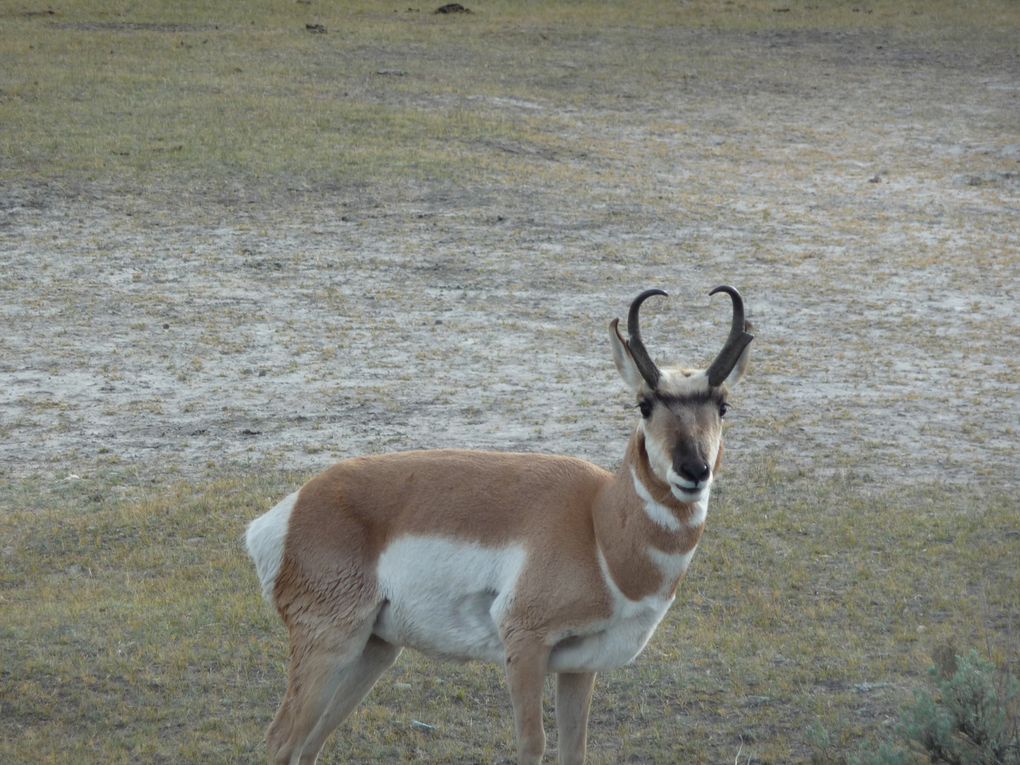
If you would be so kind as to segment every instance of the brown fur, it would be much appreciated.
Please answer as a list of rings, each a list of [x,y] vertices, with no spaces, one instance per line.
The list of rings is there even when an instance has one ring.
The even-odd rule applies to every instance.
[[[692,524],[695,508],[678,500],[650,463],[646,439],[652,439],[655,454],[670,456],[674,473],[690,459],[718,474],[723,456],[718,409],[726,390],[708,387],[702,372],[669,372],[653,393],[641,379],[615,321],[612,325],[614,362],[639,399],[654,393],[658,398],[650,418],[631,436],[623,463],[615,474],[573,457],[446,450],[381,455],[344,461],[306,483],[290,511],[281,564],[274,585],[274,601],[291,634],[291,660],[287,693],[267,736],[271,762],[313,764],[327,735],[351,712],[401,650],[372,632],[384,603],[375,574],[381,553],[404,536],[454,539],[497,550],[519,545],[527,551],[525,567],[514,584],[513,598],[499,630],[514,713],[519,764],[538,765],[545,748],[541,704],[544,681],[554,647],[613,617],[614,601],[602,574],[601,553],[616,588],[631,602],[674,593],[683,574],[668,582],[648,550],[674,555],[691,553],[700,540],[704,523]],[[563,672],[558,679],[556,715],[560,734],[560,762],[572,765],[583,763],[594,672]],[[677,520],[678,530],[668,529],[650,517],[634,486],[634,474],[654,500]],[[746,349],[732,377],[738,379],[746,364]]]
[[[636,431],[629,442],[626,458],[614,481],[601,496],[595,512],[598,538],[608,540],[601,547],[614,580],[627,599],[639,600],[661,590],[664,585],[661,572],[647,554],[649,545],[668,553],[685,553],[694,549],[700,539],[702,527],[692,528],[687,522],[692,513],[692,508],[676,499],[667,485],[656,477],[649,467],[642,432]],[[681,531],[677,534],[671,533],[651,520],[641,507],[642,502],[634,491],[630,468],[633,466],[638,478],[657,502],[670,509],[681,524]]]

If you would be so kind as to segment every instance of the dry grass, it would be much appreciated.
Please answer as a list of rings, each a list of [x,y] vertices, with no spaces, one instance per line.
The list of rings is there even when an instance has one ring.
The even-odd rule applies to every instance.
[[[313,4],[138,4],[127,11],[117,3],[89,2],[47,12],[8,10],[2,44],[0,171],[9,178],[27,171],[38,179],[114,181],[132,187],[153,176],[172,186],[232,180],[282,190],[288,186],[355,185],[449,181],[483,183],[565,171],[564,186],[582,179],[568,159],[575,143],[566,137],[577,128],[568,111],[558,119],[544,111],[510,115],[491,100],[554,101],[585,110],[614,107],[676,78],[695,87],[706,79],[738,83],[757,71],[768,77],[768,61],[744,56],[739,47],[724,44],[707,56],[642,43],[662,28],[701,30],[726,38],[739,33],[908,34],[913,42],[959,38],[969,45],[1017,21],[1012,4],[902,3],[772,3],[588,3],[543,7],[514,3],[486,3],[470,16],[433,16],[427,9],[385,8],[373,2],[330,7]],[[599,61],[597,90],[576,76],[606,28],[617,38]],[[586,150],[612,159],[621,146],[610,137],[587,143]],[[686,128],[673,121],[646,125],[653,139]],[[548,157],[567,159],[566,167],[549,168]],[[327,34],[308,33],[306,24],[323,24]]]
[[[824,726],[847,748],[880,732],[922,677],[932,650],[948,641],[981,647],[999,661],[1015,656],[1020,579],[1015,563],[1015,506],[1010,496],[985,496],[978,511],[961,512],[943,491],[863,492],[848,484],[823,484],[762,465],[741,481],[727,482],[714,502],[712,526],[674,609],[637,665],[605,674],[598,686],[592,721],[593,762],[730,762],[738,750],[760,762],[802,761],[811,754],[810,726]],[[284,688],[285,634],[260,597],[240,540],[245,523],[298,481],[294,475],[243,476],[201,484],[151,485],[126,472],[112,471],[94,478],[8,486],[0,500],[4,661],[0,758],[3,762],[250,762],[260,758],[262,732]],[[513,752],[508,704],[498,667],[442,664],[407,653],[328,748],[324,762],[502,762]],[[432,732],[414,728],[413,719],[436,727]]]
[[[1016,278],[1017,227],[1016,2],[471,3],[476,13],[450,18],[375,3],[167,3],[145,0],[0,9],[0,301],[12,330],[0,338],[0,762],[250,762],[262,759],[262,732],[283,689],[285,635],[263,602],[239,542],[245,523],[334,456],[412,446],[455,445],[564,451],[612,465],[630,427],[603,343],[606,322],[638,287],[668,286],[680,306],[651,313],[646,334],[672,359],[696,363],[713,351],[726,325],[706,289],[731,278],[747,293],[758,329],[752,373],[737,395],[726,473],[713,500],[709,531],[673,612],[637,665],[605,675],[595,693],[591,762],[800,762],[815,756],[810,728],[827,728],[839,752],[883,733],[943,642],[1016,660],[1018,597]],[[329,748],[325,762],[506,762],[512,749],[509,710],[497,668],[438,665],[407,653]]]

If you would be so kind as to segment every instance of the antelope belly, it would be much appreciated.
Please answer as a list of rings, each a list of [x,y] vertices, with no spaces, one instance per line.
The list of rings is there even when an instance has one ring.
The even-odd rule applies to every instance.
[[[417,649],[427,654],[451,658],[503,661],[504,654],[499,628],[510,602],[526,557],[523,548],[516,546],[495,548],[443,538],[415,536],[396,539],[381,554],[378,567],[378,581],[386,601],[377,618],[374,633],[388,642]]]

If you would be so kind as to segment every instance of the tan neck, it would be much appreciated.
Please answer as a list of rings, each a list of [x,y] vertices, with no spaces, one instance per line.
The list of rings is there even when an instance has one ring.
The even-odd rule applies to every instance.
[[[656,561],[650,551],[672,556],[691,552],[698,545],[704,525],[693,526],[691,521],[697,514],[695,505],[682,503],[673,496],[669,486],[654,475],[650,468],[644,444],[644,436],[639,427],[630,439],[625,458],[612,481],[607,484],[596,499],[594,510],[594,523],[597,542],[617,586],[628,599],[636,601],[654,594],[663,594],[671,597],[683,576],[683,572],[671,575]],[[641,497],[635,487],[635,476],[655,502],[665,509],[675,522],[667,525],[653,520],[646,508],[646,500]]]

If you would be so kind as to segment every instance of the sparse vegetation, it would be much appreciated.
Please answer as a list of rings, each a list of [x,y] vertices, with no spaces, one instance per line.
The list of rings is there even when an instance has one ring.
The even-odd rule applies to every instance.
[[[893,749],[884,761],[906,761],[911,753],[925,757],[926,761],[954,765],[1015,765],[1020,762],[1020,710],[1016,707],[1020,687],[1016,678],[1006,670],[997,671],[993,665],[973,650],[963,655],[944,655],[940,666],[933,667],[930,673],[937,689],[935,694],[927,690],[918,691],[914,704],[907,709],[903,718],[903,735],[909,748]]]
[[[924,680],[916,671],[932,648],[949,640],[988,644],[999,654],[1009,650],[1008,635],[992,625],[1010,623],[1020,611],[1020,581],[1005,533],[1016,519],[1011,497],[993,497],[977,514],[954,515],[937,492],[863,493],[847,483],[818,484],[806,476],[787,475],[766,464],[738,483],[721,486],[704,545],[668,619],[637,664],[602,676],[591,729],[593,763],[731,760],[738,748],[762,763],[805,760],[812,744],[801,731],[822,724],[845,753],[881,733],[880,721],[894,718]],[[92,478],[8,484],[0,498],[4,664],[0,696],[0,760],[7,762],[249,762],[261,758],[262,731],[284,687],[286,635],[260,596],[240,541],[245,523],[301,479],[278,471],[195,483],[152,484],[129,471],[109,470]],[[509,708],[498,667],[438,664],[407,652],[325,754],[328,762],[497,762],[513,751]],[[436,726],[430,733],[410,726],[413,719]]]
[[[1007,667],[998,668],[974,650],[958,655],[952,641],[937,645],[933,653],[936,664],[929,670],[929,680],[934,689],[923,688],[915,691],[913,700],[902,713],[895,739],[878,742],[854,755],[839,752],[826,730],[816,728],[814,732],[815,752],[814,763],[848,762],[852,765],[922,765],[927,762],[948,765],[1014,765],[1020,762],[1020,684]]]
[[[474,13],[444,17],[405,3],[86,1],[0,8],[0,657],[0,763],[245,763],[262,760],[262,733],[284,687],[285,635],[263,602],[240,544],[244,524],[333,458],[374,451],[448,445],[566,452],[612,466],[632,422],[605,348],[605,324],[639,288],[664,286],[684,308],[651,312],[646,333],[671,361],[697,363],[718,346],[706,289],[730,279],[746,294],[758,332],[749,378],[736,397],[726,459],[704,540],[672,612],[637,665],[601,677],[591,728],[591,763],[844,762],[862,745],[892,751],[903,710],[916,708],[930,654],[941,645],[976,646],[998,667],[1015,655],[1020,615],[1016,318],[1018,150],[1016,33],[1020,9],[1013,0],[829,2],[468,2]],[[498,667],[437,665],[407,652],[327,749],[325,763],[507,762],[513,747],[508,703]],[[924,719],[945,722],[947,686],[923,698]],[[705,340],[667,352],[671,336]]]

